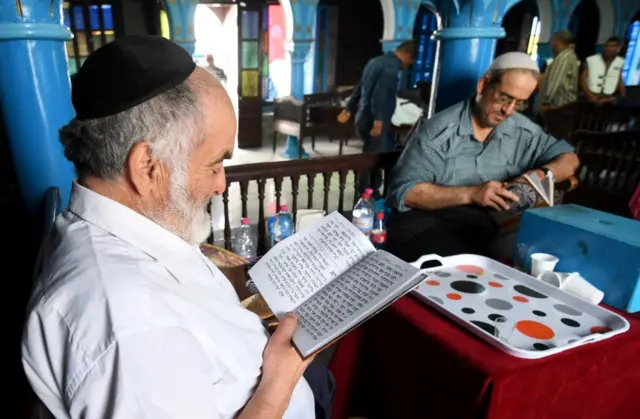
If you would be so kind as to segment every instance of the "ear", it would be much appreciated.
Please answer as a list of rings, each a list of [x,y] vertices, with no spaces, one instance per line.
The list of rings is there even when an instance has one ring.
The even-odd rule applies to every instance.
[[[488,77],[485,75],[478,81],[477,86],[477,94],[480,95],[483,93],[488,84]]]
[[[144,140],[135,144],[130,150],[127,162],[127,170],[129,179],[133,186],[141,196],[148,196],[158,184],[164,176],[164,168],[158,159],[153,157],[149,143]]]

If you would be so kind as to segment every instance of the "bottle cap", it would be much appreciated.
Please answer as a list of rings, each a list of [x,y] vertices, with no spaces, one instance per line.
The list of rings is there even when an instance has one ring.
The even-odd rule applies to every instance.
[[[287,212],[288,210],[288,205],[286,204],[281,204],[280,207],[280,211],[283,212]]]
[[[250,219],[245,217],[241,219],[241,225],[250,225]]]
[[[362,198],[365,199],[369,199],[371,196],[371,194],[365,191],[362,195]]]
[[[376,219],[380,220],[384,219],[384,214],[385,216],[384,212],[377,212],[376,215]]]

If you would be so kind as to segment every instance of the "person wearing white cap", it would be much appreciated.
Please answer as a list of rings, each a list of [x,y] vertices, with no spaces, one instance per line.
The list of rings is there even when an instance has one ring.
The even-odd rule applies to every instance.
[[[464,253],[487,254],[488,245],[497,234],[497,227],[487,209],[498,211],[508,210],[518,198],[504,187],[504,182],[520,178],[525,173],[536,173],[541,179],[550,171],[559,182],[573,175],[580,163],[572,146],[547,134],[536,124],[518,112],[524,109],[538,82],[539,72],[538,66],[526,53],[512,52],[498,57],[480,80],[472,97],[438,113],[424,123],[411,139],[391,174],[388,190],[388,203],[394,210],[388,222],[388,249],[403,259],[412,261],[425,254],[435,253],[444,256]]]

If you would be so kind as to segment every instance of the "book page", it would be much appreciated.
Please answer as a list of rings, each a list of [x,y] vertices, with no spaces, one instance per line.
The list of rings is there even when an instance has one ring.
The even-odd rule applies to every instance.
[[[321,220],[313,226],[292,236],[278,244],[263,257],[248,273],[274,314],[279,318],[286,313],[291,311],[321,288],[370,254],[374,253],[375,249],[367,237],[338,212],[334,212]]]
[[[524,177],[546,203],[551,206],[553,205],[552,199],[553,199],[552,193],[552,189],[553,181],[552,177],[545,177],[542,181],[535,175],[524,174]]]
[[[362,261],[323,288],[294,311],[298,316],[298,326],[293,336],[293,341],[303,357],[313,354],[379,311],[413,288],[417,284],[427,278],[426,274],[420,273],[418,269],[385,251],[378,251]]]

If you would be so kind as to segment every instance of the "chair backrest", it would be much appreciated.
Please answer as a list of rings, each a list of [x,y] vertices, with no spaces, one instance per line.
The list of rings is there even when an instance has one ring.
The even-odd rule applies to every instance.
[[[545,113],[543,119],[543,126],[546,131],[557,138],[565,139],[573,144],[576,144],[572,137],[577,130],[586,130],[596,132],[608,132],[623,131],[629,129],[633,119],[637,117],[639,110],[633,107],[623,106],[625,107],[608,104],[602,105],[596,105],[586,102],[577,102],[559,108],[550,110]]]
[[[573,140],[576,145],[576,150],[581,162],[579,173],[579,179],[580,183],[577,189],[567,194],[564,201],[574,203],[623,216],[630,216],[628,204],[640,180],[640,131],[628,131],[601,133],[579,130],[573,134]]]

